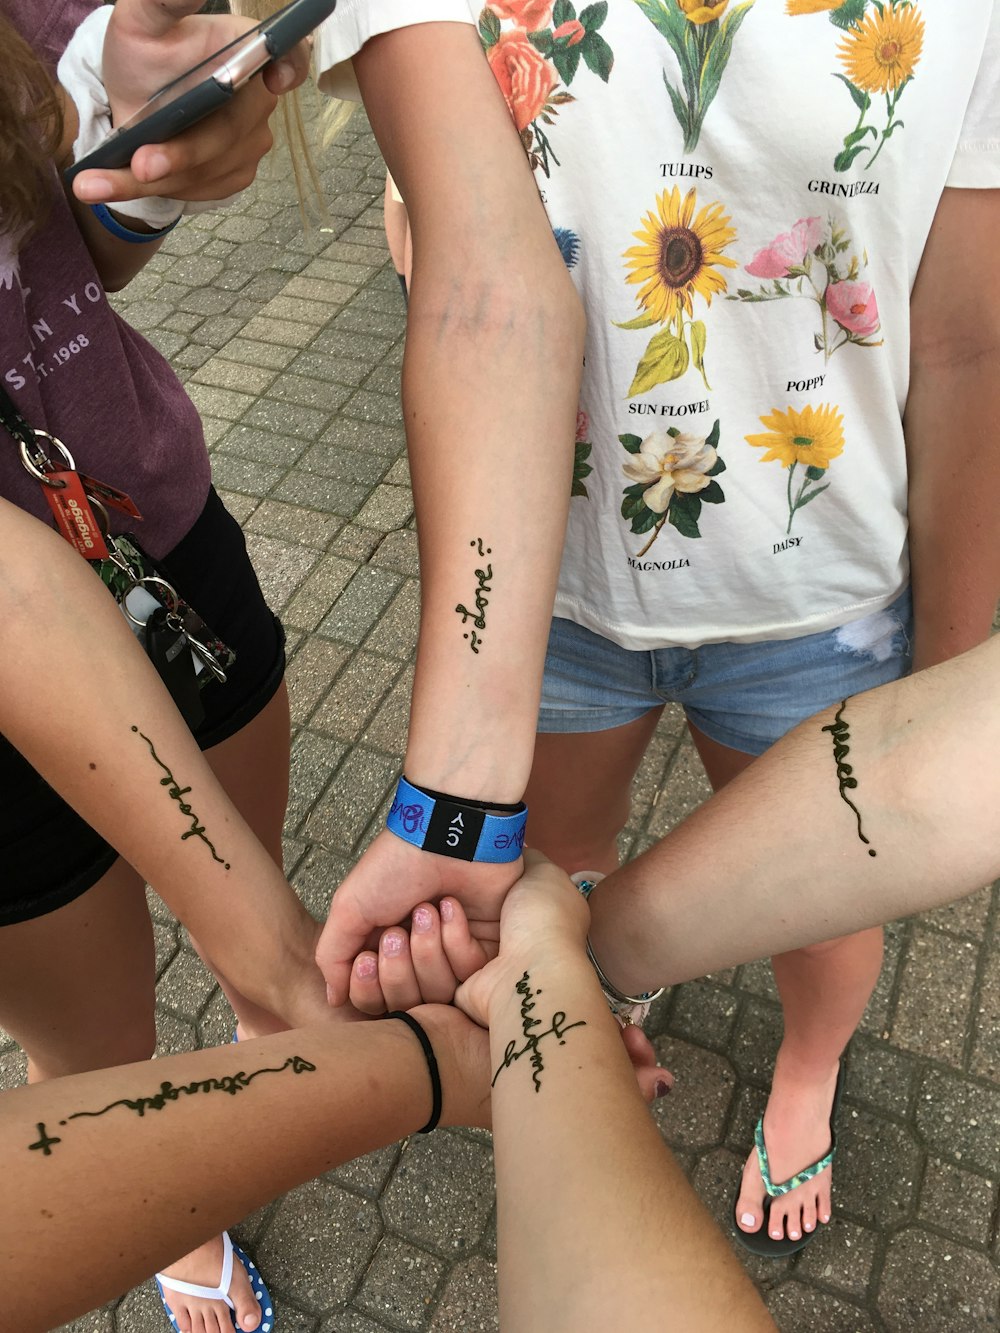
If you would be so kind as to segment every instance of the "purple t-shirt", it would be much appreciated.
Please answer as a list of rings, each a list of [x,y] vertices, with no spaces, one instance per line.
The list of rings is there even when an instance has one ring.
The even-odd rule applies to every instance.
[[[163,556],[188,532],[205,503],[211,474],[200,419],[183,387],[163,357],[112,310],[67,201],[53,173],[53,204],[42,229],[22,246],[0,230],[0,381],[31,427],[48,430],[67,445],[79,470],[128,492],[144,516],[141,522],[112,513],[112,531],[132,530],[152,556]],[[92,0],[0,0],[0,15],[12,23],[46,65],[53,69],[74,29],[95,5]],[[0,426],[0,495],[51,522],[40,484],[23,469],[15,445]]]

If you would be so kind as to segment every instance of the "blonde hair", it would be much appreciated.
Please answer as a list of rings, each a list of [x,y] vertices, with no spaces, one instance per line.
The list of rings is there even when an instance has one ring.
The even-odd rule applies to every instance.
[[[29,46],[6,20],[0,17],[0,48],[4,52],[3,75],[0,79],[0,234],[23,236],[36,229],[43,220],[51,202],[50,163],[62,140],[63,118],[58,92],[49,74]]]

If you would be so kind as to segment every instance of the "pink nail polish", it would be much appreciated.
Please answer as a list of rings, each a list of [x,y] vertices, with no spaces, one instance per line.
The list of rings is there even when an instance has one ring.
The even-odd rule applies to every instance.
[[[412,926],[415,931],[425,933],[431,930],[433,925],[433,917],[431,911],[425,907],[414,909],[412,916]]]
[[[404,940],[403,936],[395,934],[388,934],[383,937],[381,944],[382,951],[385,955],[394,957],[399,955],[403,952],[404,944]]]
[[[441,919],[446,922],[451,922],[454,918],[454,904],[447,898],[442,900],[439,909]]]
[[[376,959],[367,955],[358,959],[355,965],[355,971],[357,976],[364,980],[374,979],[377,974],[377,964]]]

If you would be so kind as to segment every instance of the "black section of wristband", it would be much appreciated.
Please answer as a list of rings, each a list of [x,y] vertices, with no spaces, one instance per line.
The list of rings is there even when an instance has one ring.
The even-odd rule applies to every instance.
[[[438,1065],[431,1042],[422,1026],[411,1014],[401,1011],[394,1011],[387,1014],[387,1018],[401,1020],[409,1027],[419,1041],[425,1057],[432,1086],[432,1110],[429,1120],[418,1132],[425,1135],[436,1128],[440,1120],[442,1109],[442,1089]]]
[[[522,800],[513,804],[459,797],[437,791],[418,784],[404,776],[405,780],[414,788],[435,801],[446,802],[456,805],[489,813],[496,812],[503,814],[519,814],[527,808]]]

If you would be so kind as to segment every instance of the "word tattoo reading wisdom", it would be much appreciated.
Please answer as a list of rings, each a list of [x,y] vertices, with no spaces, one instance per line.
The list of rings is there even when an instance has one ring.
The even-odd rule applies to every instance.
[[[846,794],[847,789],[857,789],[858,781],[853,775],[853,767],[844,761],[850,751],[849,744],[850,738],[849,725],[842,717],[847,702],[845,698],[838,709],[833,723],[823,727],[822,731],[832,733],[833,753],[837,768],[837,776],[841,798],[853,810],[857,823],[858,838],[868,846],[870,841],[863,832],[861,814],[857,807]],[[876,851],[869,846],[868,856],[873,857],[877,855]]]
[[[74,1119],[101,1117],[117,1107],[123,1107],[142,1118],[149,1112],[162,1110],[169,1104],[177,1101],[180,1097],[219,1092],[234,1096],[248,1087],[254,1079],[266,1074],[281,1074],[288,1070],[297,1075],[315,1071],[317,1066],[297,1055],[291,1055],[280,1067],[266,1067],[248,1074],[244,1071],[229,1075],[204,1079],[185,1085],[176,1086],[168,1081],[162,1082],[158,1092],[150,1096],[142,1096],[135,1099],[119,1099],[98,1110],[76,1112],[59,1121],[59,1127],[65,1127]],[[40,1150],[44,1156],[52,1156],[52,1145],[62,1142],[62,1138],[50,1136],[44,1122],[35,1127],[40,1138],[29,1146],[29,1150]]]
[[[145,741],[154,760],[166,776],[160,779],[160,785],[168,788],[169,797],[178,802],[181,813],[192,821],[190,828],[181,834],[181,841],[194,837],[199,838],[209,849],[215,861],[223,865],[225,870],[230,870],[230,864],[217,854],[214,844],[207,838],[205,826],[200,824],[197,816],[190,805],[182,798],[191,791],[190,787],[180,788],[170,769],[158,756],[151,740],[134,725],[130,729]]]
[[[514,989],[521,998],[520,1011],[524,1042],[523,1048],[518,1049],[516,1039],[509,1042],[506,1047],[503,1062],[493,1076],[491,1086],[495,1086],[500,1073],[522,1057],[528,1054],[532,1070],[532,1079],[536,1094],[541,1089],[541,1075],[545,1067],[542,1054],[539,1048],[543,1039],[553,1035],[560,1045],[565,1045],[565,1032],[588,1024],[582,1020],[567,1025],[565,1011],[553,1012],[550,1028],[534,1033],[535,1028],[540,1027],[542,1020],[530,1017],[535,1007],[534,1001],[543,991],[531,989],[529,972],[525,971]]]
[[[463,638],[469,641],[472,652],[478,655],[483,639],[476,631],[483,631],[486,627],[486,612],[488,605],[488,595],[493,591],[489,581],[493,578],[492,564],[486,564],[485,568],[476,569],[477,586],[475,594],[475,613],[460,602],[454,610],[462,616],[462,623],[466,626],[471,620],[472,630],[463,634]],[[492,553],[492,548],[483,547],[482,538],[470,541],[469,545],[478,549],[479,556],[484,558]]]

